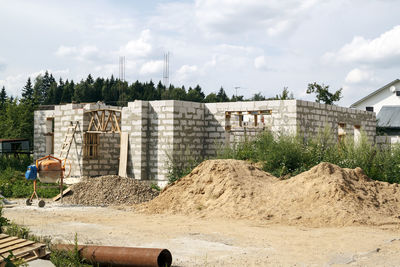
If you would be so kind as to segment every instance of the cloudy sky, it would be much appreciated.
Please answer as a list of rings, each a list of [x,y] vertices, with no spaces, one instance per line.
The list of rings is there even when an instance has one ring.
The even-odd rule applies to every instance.
[[[170,51],[170,82],[175,85],[194,86],[199,83],[206,93],[216,92],[222,85],[229,95],[235,94],[235,87],[239,87],[237,93],[248,97],[259,92],[269,97],[280,93],[286,85],[297,99],[315,99],[305,93],[308,82],[328,83],[333,91],[343,87],[343,98],[340,104],[347,106],[369,93],[399,77],[400,63],[400,21],[398,17],[400,1],[390,0],[209,0],[184,1],[150,0],[145,1],[103,0],[90,1],[0,0],[0,86],[5,86],[8,94],[18,96],[28,77],[34,77],[45,70],[51,71],[56,78],[80,80],[90,73],[95,77],[118,76],[118,66],[119,56],[126,56],[126,78],[129,82],[153,80],[157,82],[162,79],[164,53]]]

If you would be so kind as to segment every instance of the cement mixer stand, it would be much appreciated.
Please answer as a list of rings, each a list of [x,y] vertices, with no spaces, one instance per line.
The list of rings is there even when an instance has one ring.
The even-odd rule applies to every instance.
[[[37,181],[36,178],[33,182],[34,191],[33,192],[31,196],[31,197],[26,200],[26,204],[27,206],[31,206],[32,205],[32,201],[35,196],[38,201],[38,206],[40,207],[44,207],[45,205],[45,201],[41,199],[39,199],[39,198],[36,191],[37,187]]]
[[[33,180],[33,186],[34,190],[30,198],[26,200],[26,205],[31,206],[34,196],[38,201],[38,207],[45,207],[45,201],[39,199],[37,192],[37,178],[43,183],[55,183],[60,180],[61,204],[62,203],[63,183],[66,161],[66,159],[62,160],[58,158],[49,155],[36,160],[36,165],[29,166],[25,176],[27,180]]]

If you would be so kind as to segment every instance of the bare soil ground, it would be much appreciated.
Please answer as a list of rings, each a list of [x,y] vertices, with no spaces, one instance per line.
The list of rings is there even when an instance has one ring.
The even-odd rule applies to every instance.
[[[312,228],[299,225],[289,226],[244,219],[202,217],[201,215],[143,214],[122,207],[92,207],[55,203],[47,199],[45,208],[34,206],[26,207],[23,200],[18,200],[18,205],[4,210],[5,217],[29,227],[34,234],[52,237],[53,241],[72,242],[76,232],[80,243],[123,246],[160,247],[169,249],[173,253],[173,266],[399,266],[400,258],[400,229],[398,225],[329,227]]]

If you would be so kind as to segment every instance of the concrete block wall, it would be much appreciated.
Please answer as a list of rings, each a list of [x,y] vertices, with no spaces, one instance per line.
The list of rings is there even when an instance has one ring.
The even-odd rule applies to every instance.
[[[136,101],[134,102],[129,102],[127,107],[122,108],[122,122],[121,131],[129,133],[128,142],[128,156],[127,173],[128,177],[132,177],[138,179],[148,179],[149,155],[148,151],[149,139],[149,131],[148,127],[149,123],[149,101]]]
[[[55,114],[54,116],[55,111],[53,110],[35,110],[34,113],[34,161],[35,161],[40,158],[46,156],[46,135],[45,135],[48,131],[46,123],[47,118],[54,118]]]
[[[370,142],[374,142],[376,133],[376,120],[375,113],[366,111],[342,107],[317,103],[308,101],[296,100],[297,116],[297,123],[299,127],[299,132],[303,134],[307,139],[317,135],[319,131],[324,131],[325,127],[329,127],[334,138],[338,140],[339,124],[345,124],[344,130],[347,136],[354,137],[355,126],[360,126],[360,130],[366,134]]]
[[[118,173],[120,150],[120,133],[99,133],[98,154],[96,158],[90,158],[82,157],[82,167],[81,176],[86,176],[116,175]],[[83,124],[83,132],[89,131],[90,115],[86,112],[101,109],[105,109],[122,110],[120,107],[108,106],[101,103],[94,104],[86,104],[82,107],[84,112],[82,126]],[[109,131],[111,130],[111,123],[109,123],[106,130]],[[81,144],[81,152],[83,155],[83,144]],[[106,112],[106,119],[110,112]],[[122,124],[122,118],[120,124],[120,128]],[[81,139],[83,141],[83,134]]]
[[[100,134],[100,140],[98,148],[98,157],[95,159],[88,159],[83,156],[83,133],[88,130],[90,120],[88,114],[84,112],[101,108],[110,108],[112,107],[99,104],[68,104],[64,105],[59,105],[55,106],[54,110],[38,110],[34,112],[35,128],[34,136],[35,144],[35,159],[45,156],[46,146],[46,138],[45,134],[48,128],[45,123],[47,118],[54,118],[54,156],[59,157],[62,145],[72,120],[74,124],[78,122],[75,134],[69,152],[68,159],[71,164],[71,178],[77,178],[83,176],[93,176],[113,174],[117,174],[118,170],[118,166],[120,137],[119,134],[105,133]],[[116,109],[116,107],[111,108]]]
[[[220,148],[225,145],[229,145],[236,142],[241,141],[246,138],[252,138],[264,130],[267,129],[277,133],[285,132],[289,134],[296,133],[296,100],[276,100],[272,101],[257,101],[235,102],[213,103],[205,103],[205,156],[210,157],[215,156]],[[232,116],[229,120],[225,117],[225,112],[241,112],[245,113],[251,111],[259,111],[257,110],[270,111],[270,115],[262,115],[264,123],[259,123],[258,127],[245,127],[237,129],[225,130],[230,120],[233,120]]]
[[[174,101],[173,143],[172,158],[173,161],[183,167],[185,167],[191,161],[195,161],[204,158],[205,124],[205,111],[203,103],[197,103],[182,101]]]
[[[166,184],[168,179],[167,176],[170,159],[173,158],[174,134],[174,100],[167,100],[163,101],[149,101],[148,118],[148,138],[147,140],[148,144],[147,149],[148,147],[148,179],[159,181],[160,184]]]
[[[62,105],[55,106],[54,119],[54,157],[60,157],[61,148],[64,142],[68,129],[71,124],[71,120],[74,124],[78,123],[74,137],[70,149],[68,156],[68,159],[71,164],[71,172],[70,177],[80,177],[84,174],[83,161],[82,146],[83,142],[84,122],[84,115],[83,104],[68,104]]]
[[[307,138],[315,135],[327,126],[331,128],[333,137],[337,138],[339,123],[345,124],[345,132],[349,135],[354,135],[354,126],[358,126],[374,141],[376,120],[374,113],[305,101],[297,100],[252,101],[244,102],[210,103],[197,103],[182,101],[167,100],[169,101],[137,101],[129,103],[127,107],[122,109],[121,130],[129,133],[127,173],[129,177],[133,177],[137,179],[157,181],[161,185],[166,184],[169,165],[172,162],[184,164],[190,159],[214,157],[222,146],[233,144],[247,138],[253,138],[265,130],[270,130],[277,134],[291,134],[302,133]],[[95,159],[83,159],[83,134],[88,128],[90,117],[86,111],[104,108],[118,109],[118,107],[112,107],[99,104],[70,104],[56,106],[54,110],[41,110],[35,111],[35,157],[44,156],[46,127],[44,123],[48,117],[54,117],[55,121],[54,141],[56,156],[58,155],[70,121],[79,121],[77,132],[71,148],[69,158],[73,164],[72,176],[80,177],[84,175],[91,176],[114,174],[118,173],[120,145],[120,134],[100,133],[99,158]],[[226,117],[226,112],[247,114],[249,121],[241,127],[225,127],[238,124],[238,116]],[[250,112],[265,111],[257,116],[257,125],[253,125],[251,121],[253,116]]]
[[[82,176],[90,176],[117,175],[118,173],[119,162],[120,150],[120,133],[100,133],[99,136],[98,155],[96,158],[90,159],[82,157]]]

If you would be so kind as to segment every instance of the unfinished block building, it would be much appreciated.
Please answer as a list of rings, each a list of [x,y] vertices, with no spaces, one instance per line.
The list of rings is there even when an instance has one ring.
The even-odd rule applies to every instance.
[[[234,143],[244,138],[255,136],[266,129],[276,133],[294,134],[301,133],[306,138],[312,137],[328,126],[334,137],[340,139],[347,135],[358,139],[362,130],[372,142],[375,138],[376,120],[374,113],[365,111],[299,100],[284,100],[214,103],[198,103],[170,100],[162,101],[136,101],[128,103],[128,106],[123,108],[101,104],[68,104],[49,107],[35,111],[35,122],[34,139],[35,159],[50,154],[64,158],[66,153],[65,146],[70,141],[68,158],[72,166],[71,177],[94,176],[122,173],[129,177],[156,182],[162,185],[167,183],[168,165],[172,162],[183,165],[188,159],[213,157],[222,146]]]

